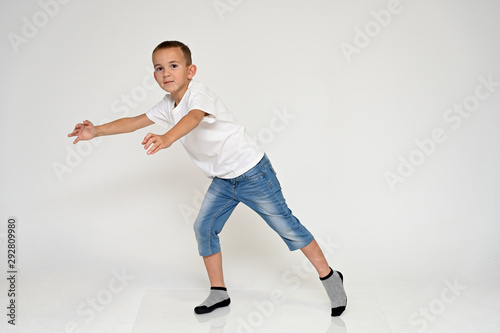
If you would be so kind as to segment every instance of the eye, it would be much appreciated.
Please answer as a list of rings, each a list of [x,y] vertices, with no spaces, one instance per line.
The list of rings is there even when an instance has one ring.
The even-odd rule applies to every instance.
[[[176,64],[172,64],[171,67],[173,69],[177,68],[179,66]]]
[[[156,72],[161,72],[163,69],[163,67],[158,67],[154,70],[156,70]]]

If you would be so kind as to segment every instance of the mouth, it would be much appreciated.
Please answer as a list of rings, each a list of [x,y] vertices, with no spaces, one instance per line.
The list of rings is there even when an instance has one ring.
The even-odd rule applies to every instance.
[[[175,81],[165,81],[164,84],[167,85],[171,84]]]

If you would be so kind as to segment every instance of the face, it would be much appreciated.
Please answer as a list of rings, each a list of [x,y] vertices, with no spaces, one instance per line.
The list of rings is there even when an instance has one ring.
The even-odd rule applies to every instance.
[[[196,66],[193,65],[187,66],[181,49],[177,47],[173,48],[161,49],[153,53],[153,62],[155,70],[155,78],[162,89],[171,94],[177,104],[179,103],[187,89],[190,81],[196,72]]]

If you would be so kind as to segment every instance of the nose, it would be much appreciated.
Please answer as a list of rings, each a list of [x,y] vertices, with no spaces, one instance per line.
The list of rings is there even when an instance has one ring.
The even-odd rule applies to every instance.
[[[163,73],[163,77],[166,78],[170,76],[170,73],[168,69],[164,69]]]

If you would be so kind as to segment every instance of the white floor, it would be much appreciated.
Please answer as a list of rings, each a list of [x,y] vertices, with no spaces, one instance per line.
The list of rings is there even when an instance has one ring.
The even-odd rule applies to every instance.
[[[227,309],[219,309],[208,315],[194,315],[192,308],[202,296],[202,291],[168,290],[158,290],[150,289],[145,292],[143,301],[131,332],[138,333],[172,332],[243,333],[259,332],[308,333],[365,333],[392,332],[397,333],[424,332],[468,332],[500,332],[500,293],[475,293],[449,289],[425,305],[421,305],[422,291],[404,295],[395,291],[392,295],[359,291],[349,293],[349,307],[341,317],[331,318],[321,290],[307,291],[290,291],[285,293],[278,291],[231,291],[232,303]],[[410,316],[405,315],[410,309]]]
[[[16,327],[5,324],[6,318],[0,327],[0,332],[95,333],[154,333],[158,332],[201,333],[251,333],[255,332],[312,333],[415,333],[419,332],[460,333],[500,333],[500,291],[497,287],[486,290],[470,286],[464,287],[458,281],[444,280],[441,285],[430,288],[417,288],[413,286],[385,287],[378,290],[348,290],[348,307],[342,316],[332,319],[326,294],[322,289],[308,290],[230,290],[231,306],[206,315],[195,315],[192,308],[203,300],[209,291],[200,289],[135,288],[131,283],[124,289],[111,275],[110,282],[90,294],[82,288],[82,280],[66,284],[59,280],[45,281],[38,276],[38,283],[30,285],[24,283],[19,301]]]

